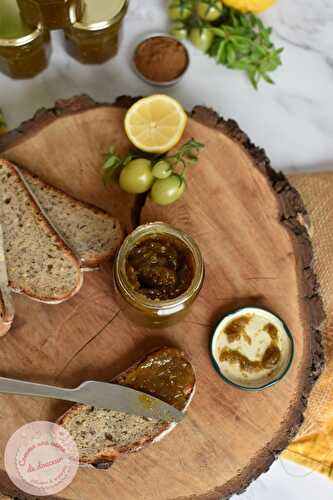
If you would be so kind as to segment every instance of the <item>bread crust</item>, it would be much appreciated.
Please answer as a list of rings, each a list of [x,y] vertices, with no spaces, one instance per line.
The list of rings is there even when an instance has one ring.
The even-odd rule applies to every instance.
[[[10,329],[12,325],[14,318],[15,312],[13,302],[9,291],[9,295],[7,301],[3,298],[3,293],[0,289],[0,312],[2,312],[2,316],[0,319],[0,337],[4,336]]]
[[[4,278],[5,282],[2,285],[2,289],[0,289],[0,337],[4,336],[9,330],[11,328],[15,313],[14,305],[10,290],[8,287],[7,274],[6,272]],[[2,258],[4,253],[3,242],[3,233],[1,225],[0,228],[0,253]],[[5,260],[2,264],[6,265]]]
[[[8,321],[0,321],[0,337],[2,337],[6,335],[10,329],[12,325],[14,317],[13,317]]]
[[[122,455],[127,455],[130,453],[137,452],[149,444],[160,441],[163,437],[174,429],[177,423],[173,422],[165,422],[163,426],[154,434],[144,437],[128,446],[116,450],[110,446],[105,448],[91,458],[86,457],[82,458],[80,456],[80,465],[85,466],[89,465],[103,469],[111,467],[114,461]],[[160,352],[162,353],[166,351],[173,350],[179,355],[188,361],[183,351],[172,347],[164,347],[152,350],[132,365],[111,380],[112,383],[121,383],[121,380],[130,372],[135,369],[151,355]],[[86,408],[86,405],[80,404],[75,404],[60,417],[56,423],[59,425],[63,425],[66,421],[67,418],[71,418],[80,413],[81,409]],[[194,395],[196,386],[195,377],[194,382],[184,407],[181,411],[185,413]]]
[[[6,310],[4,310],[4,318],[0,319],[0,337],[4,336],[10,329],[12,325],[14,318],[14,311],[13,311],[9,313],[8,314]],[[0,294],[1,296],[1,291]]]
[[[21,167],[18,169],[23,179],[35,179],[46,187],[47,187],[48,191],[55,193],[63,198],[63,200],[68,201],[71,203],[75,203],[78,207],[88,209],[95,214],[108,218],[111,223],[116,225],[115,232],[115,239],[117,242],[115,245],[115,249],[109,251],[101,252],[97,255],[88,259],[80,259],[82,270],[96,269],[104,262],[110,259],[116,253],[116,248],[120,245],[125,235],[124,231],[118,220],[105,211],[90,204],[77,199],[73,196],[69,195],[60,189],[48,184],[41,179],[24,168]],[[75,250],[73,247],[72,250],[75,254]],[[57,227],[56,230],[61,234]],[[46,214],[46,217],[49,221],[49,218]]]
[[[24,180],[17,167],[9,161],[0,158],[0,164],[5,165],[15,176],[16,182],[22,184],[31,202],[35,217],[44,230],[69,259],[77,270],[77,282],[75,287],[71,292],[64,295],[58,295],[52,298],[43,295],[37,296],[27,289],[22,288],[18,289],[13,286],[9,280],[9,287],[13,292],[27,295],[30,298],[44,303],[55,304],[62,302],[69,299],[79,291],[83,283],[83,278],[80,267],[80,263],[77,257],[65,243],[45,216],[42,209],[24,181]]]

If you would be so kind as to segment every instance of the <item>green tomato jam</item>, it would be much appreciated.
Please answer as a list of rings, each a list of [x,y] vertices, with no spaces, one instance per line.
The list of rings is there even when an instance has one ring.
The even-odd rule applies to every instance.
[[[100,64],[105,62],[117,54],[121,30],[122,22],[128,7],[128,0],[84,0],[84,6],[83,15],[75,22],[66,27],[64,31],[67,52],[74,58],[84,64]]]
[[[47,44],[48,40],[48,35],[43,26],[32,26],[26,23],[21,16],[18,6],[14,0],[0,0],[0,71],[13,78],[30,78],[35,76],[47,67],[49,53]]]
[[[190,286],[194,276],[194,265],[192,253],[182,241],[172,236],[160,235],[153,235],[139,241],[128,254],[126,262],[126,272],[128,280],[135,291],[153,300],[168,300],[176,298],[185,292]]]
[[[193,389],[195,378],[193,370],[191,365],[182,352],[175,348],[166,347],[148,355],[146,359],[138,365],[136,369],[130,371],[123,376],[118,377],[117,382],[137,390],[142,391],[158,398],[172,405],[180,410],[184,409],[188,400],[189,395]]]
[[[23,19],[30,25],[36,26],[41,22],[45,28],[51,30],[61,29],[81,18],[83,12],[84,4],[83,0],[17,0]]]
[[[278,329],[271,323],[267,323],[264,328],[264,329],[271,338],[271,342],[265,351],[261,360],[251,360],[237,350],[231,350],[225,347],[220,354],[220,361],[222,362],[226,361],[230,363],[238,363],[241,370],[248,373],[261,371],[263,369],[274,369],[280,361],[281,357],[281,351],[278,344]],[[244,334],[244,328],[251,318],[251,315],[245,315],[231,322],[224,330],[230,342],[237,340]],[[245,338],[246,342],[251,343],[251,338],[250,342]]]
[[[252,341],[250,337],[246,333],[245,329],[246,325],[251,321],[252,315],[247,314],[235,319],[229,323],[226,327],[224,331],[228,338],[228,342],[233,342],[240,339],[242,336],[250,345]]]

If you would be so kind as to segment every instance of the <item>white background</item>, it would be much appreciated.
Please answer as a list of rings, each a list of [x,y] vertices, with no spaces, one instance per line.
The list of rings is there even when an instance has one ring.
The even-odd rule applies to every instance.
[[[204,104],[212,107],[226,118],[235,118],[255,143],[265,148],[274,166],[288,172],[333,168],[333,0],[278,0],[277,4],[263,15],[264,19],[274,27],[276,43],[284,47],[283,65],[274,75],[276,85],[262,84],[258,92],[254,91],[243,74],[225,69],[190,47],[192,59],[189,72],[180,85],[166,90],[169,94],[175,96],[189,109],[196,104]],[[137,37],[144,32],[165,30],[167,23],[164,0],[131,0],[131,8],[126,20],[123,43],[118,57],[102,66],[92,67],[82,66],[65,54],[62,44],[62,33],[53,33],[53,52],[49,69],[33,80],[27,81],[14,81],[0,75],[0,104],[11,128],[30,117],[38,108],[52,106],[56,99],[86,93],[99,101],[111,101],[120,94],[141,95],[152,93],[154,89],[140,81],[129,68],[130,55]],[[241,500],[333,500],[333,484],[322,476],[288,462],[277,460],[268,473],[263,475],[251,485],[247,492],[237,498]]]

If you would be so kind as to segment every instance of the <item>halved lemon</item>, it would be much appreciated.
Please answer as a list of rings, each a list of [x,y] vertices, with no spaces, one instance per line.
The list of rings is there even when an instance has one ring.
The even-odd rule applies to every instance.
[[[166,95],[153,95],[141,99],[131,106],[126,115],[124,124],[127,135],[131,142],[139,149],[146,152],[162,154],[173,148],[180,140],[184,131],[187,121],[187,115],[179,102],[172,98]]]

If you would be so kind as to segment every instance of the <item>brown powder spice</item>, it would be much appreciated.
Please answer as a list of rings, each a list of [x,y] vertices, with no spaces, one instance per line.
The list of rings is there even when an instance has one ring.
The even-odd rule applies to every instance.
[[[134,62],[138,71],[147,79],[157,82],[169,82],[178,78],[187,68],[189,61],[188,55],[184,46],[175,39],[165,36],[154,36],[140,43],[135,52],[134,57]]]

